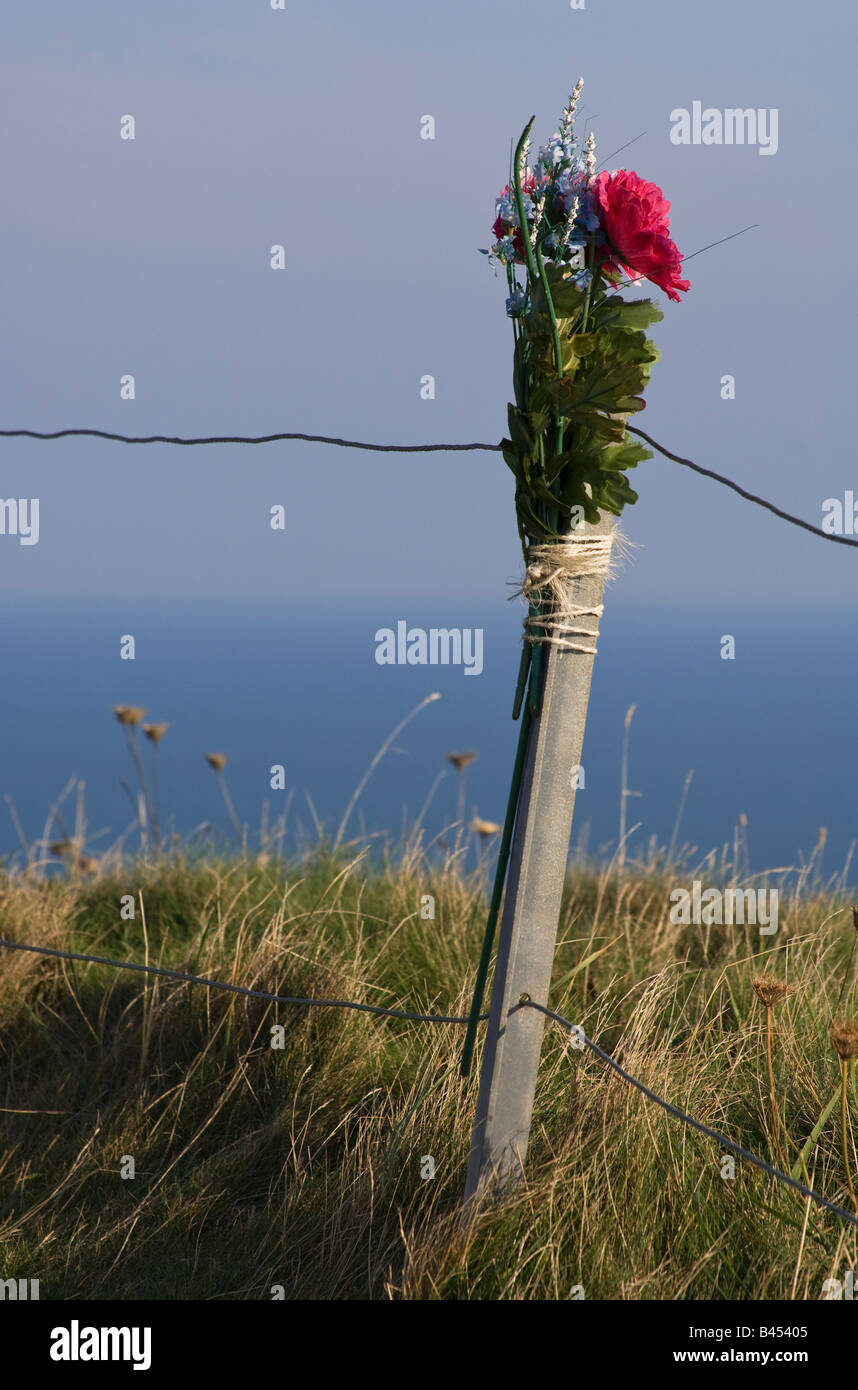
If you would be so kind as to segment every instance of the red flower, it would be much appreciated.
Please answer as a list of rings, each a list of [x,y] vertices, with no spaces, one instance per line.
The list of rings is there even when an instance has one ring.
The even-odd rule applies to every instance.
[[[514,224],[505,222],[500,212],[491,228],[497,242],[508,235],[512,236],[516,263],[524,263],[525,259],[524,243],[521,228]],[[527,168],[522,179],[522,193],[532,195],[536,187],[536,179],[531,170]],[[506,185],[499,196],[499,200],[508,197],[512,202],[513,198],[509,185]]]
[[[670,299],[680,301],[680,291],[690,290],[690,282],[680,278],[682,256],[669,234],[669,204],[656,184],[641,179],[636,173],[622,170],[612,174],[606,171],[599,174],[591,188],[606,239],[601,266],[610,272],[625,269],[636,278],[647,278],[664,290]]]
[[[525,258],[523,237],[519,227],[512,228],[505,223],[499,215],[491,228],[497,242],[512,232],[513,243],[516,263],[524,263]]]

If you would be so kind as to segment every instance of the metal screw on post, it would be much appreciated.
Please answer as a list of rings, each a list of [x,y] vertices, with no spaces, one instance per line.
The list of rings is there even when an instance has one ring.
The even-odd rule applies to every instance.
[[[474,1199],[521,1177],[527,1150],[545,1019],[539,1011],[521,1005],[529,999],[547,1004],[564,885],[577,780],[572,772],[580,765],[594,655],[545,644],[541,710],[532,720],[526,751],[498,949],[465,1192],[466,1209],[473,1210]],[[592,574],[566,581],[568,607],[595,609],[602,603],[604,575]],[[596,536],[610,533],[614,519],[606,515],[593,525],[579,528],[578,534]],[[588,619],[595,635],[599,619]]]

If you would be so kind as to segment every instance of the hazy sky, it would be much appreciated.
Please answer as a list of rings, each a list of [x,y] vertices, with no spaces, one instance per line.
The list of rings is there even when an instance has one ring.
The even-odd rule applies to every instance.
[[[548,137],[575,78],[586,77],[582,114],[593,118],[600,158],[640,135],[609,167],[628,167],[660,184],[672,203],[672,232],[686,254],[754,222],[760,227],[689,262],[692,291],[653,331],[664,357],[654,370],[642,426],[663,442],[819,524],[823,500],[858,486],[850,417],[854,398],[855,20],[844,0],[592,1],[574,11],[566,0],[315,1],[273,12],[268,0],[43,0],[4,8],[0,22],[3,217],[1,418],[5,428],[89,426],[132,433],[263,433],[292,429],[393,442],[499,440],[511,391],[511,330],[504,312],[505,283],[476,251],[490,244],[494,199],[506,178],[509,142],[535,111],[537,144]],[[377,456],[304,444],[186,449],[79,441],[0,440],[0,496],[40,498],[39,544],[0,535],[0,583],[5,598],[40,593],[283,595],[284,600],[384,594],[442,596],[501,594],[519,566],[511,476],[498,455]],[[856,592],[855,552],[807,536],[658,456],[631,477],[642,498],[623,523],[640,548],[618,587],[629,596],[844,598]],[[670,111],[693,104],[778,109],[778,152],[764,157],[755,146],[672,145]],[[269,530],[271,504],[286,506],[286,532]],[[135,375],[136,401],[119,400],[122,374]],[[269,247],[286,246],[286,270],[269,268]],[[420,377],[436,376],[436,400],[420,400]],[[719,398],[724,373],[736,376],[736,400]],[[436,140],[420,139],[420,116],[436,118]],[[135,117],[136,140],[120,140],[120,118]]]

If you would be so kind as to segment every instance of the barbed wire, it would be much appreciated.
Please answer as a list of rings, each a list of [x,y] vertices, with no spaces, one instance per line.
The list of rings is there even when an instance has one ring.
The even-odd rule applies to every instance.
[[[782,1172],[766,1161],[721,1133],[697,1120],[658,1095],[642,1082],[627,1072],[606,1052],[588,1037],[580,1026],[572,1023],[569,1019],[530,999],[521,999],[519,1006],[533,1008],[574,1032],[575,1036],[618,1075],[667,1112],[701,1133],[734,1152],[763,1171],[795,1189],[815,1202],[853,1225],[858,1226],[858,1218],[808,1187],[793,1177]]]
[[[0,429],[0,437],[8,438],[23,437],[50,441],[67,437],[86,436],[133,445],[165,444],[183,446],[222,444],[258,445],[282,441],[304,441],[367,451],[399,453],[501,451],[502,445],[479,442],[424,444],[381,444],[338,437],[297,432],[283,432],[258,436],[241,436],[235,435],[192,437],[158,435],[134,436],[88,428],[68,428],[50,432]],[[671,451],[640,429],[627,425],[627,431],[640,437],[667,458],[731,489],[744,499],[767,510],[781,519],[828,541],[858,547],[858,539],[829,533],[747,490],[726,476],[696,463]]]
[[[201,977],[167,968],[32,945],[0,940],[0,947],[65,959],[99,964],[159,976],[283,1004],[346,1009],[408,1020],[438,1023],[467,1024],[469,1017],[415,1013],[351,1001],[331,1000],[286,996]],[[486,1020],[489,1014],[482,1014],[481,1019]]]
[[[644,440],[668,458],[702,475],[717,481],[731,489],[745,499],[768,510],[780,518],[827,540],[854,546],[858,544],[858,539],[832,534],[779,508],[774,504],[748,491],[735,482],[716,472],[700,465],[667,449],[646,433],[638,428],[627,425],[626,429]]]
[[[256,445],[288,440],[296,440],[378,452],[393,452],[404,453],[444,451],[499,451],[500,445],[480,443],[420,444],[411,445],[379,444],[335,437],[297,432],[284,432],[259,436],[229,436],[183,437],[158,435],[146,436],[133,436],[93,429],[70,428],[51,432],[40,432],[29,430],[0,430],[0,437],[26,437],[44,440],[53,440],[70,436],[90,436],[130,444],[149,444],[158,443],[187,446],[218,444],[237,444]]]
[[[415,1021],[437,1023],[468,1024],[468,1016],[433,1015],[392,1009],[349,1001],[285,996],[197,976],[163,967],[131,962],[0,939],[0,948],[23,951],[55,958],[79,961],[146,973],[277,1003],[313,1007],[340,1008]],[[721,1133],[697,1120],[663,1098],[622,1068],[614,1059],[587,1036],[582,1029],[560,1014],[530,999],[523,998],[517,1007],[531,1007],[568,1029],[619,1076],[668,1113],[714,1141],[738,1154],[747,1161],[849,1223],[858,1227],[858,1218]],[[481,1013],[478,1020],[486,1021],[490,1015]]]

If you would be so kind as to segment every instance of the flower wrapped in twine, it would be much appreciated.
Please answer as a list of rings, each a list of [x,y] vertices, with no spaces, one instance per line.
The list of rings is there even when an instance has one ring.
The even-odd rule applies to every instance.
[[[558,650],[594,655],[603,605],[578,605],[570,600],[570,582],[577,579],[598,578],[604,582],[616,571],[617,565],[629,549],[630,543],[616,526],[604,533],[570,533],[559,542],[529,546],[526,553],[527,565],[524,580],[516,592],[527,599],[531,610],[524,622],[524,640],[535,645],[547,644]]]

